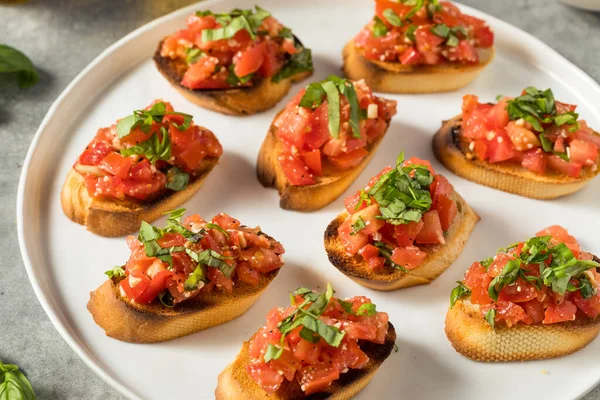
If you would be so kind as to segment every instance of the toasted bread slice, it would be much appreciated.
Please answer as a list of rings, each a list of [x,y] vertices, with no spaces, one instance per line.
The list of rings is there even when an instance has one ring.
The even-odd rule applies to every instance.
[[[441,128],[433,138],[432,146],[437,159],[449,169],[456,174],[471,181],[508,192],[527,197],[538,199],[551,199],[571,194],[579,190],[600,173],[600,161],[598,161],[596,171],[586,168],[578,178],[571,177],[548,170],[544,175],[539,175],[527,170],[520,165],[508,163],[490,163],[474,158],[472,153],[460,139],[460,131],[462,127],[462,116],[460,115],[443,123]]]
[[[496,333],[484,318],[478,306],[472,304],[468,299],[461,299],[448,311],[445,322],[445,332],[455,350],[466,357],[478,361],[521,361],[553,358],[568,355],[582,348],[592,341],[600,332],[600,318],[595,319],[578,317],[573,321],[545,325],[541,324],[534,324],[530,325],[518,324],[509,328],[504,325],[496,327]]]
[[[398,62],[381,61],[368,59],[363,56],[364,51],[357,48],[352,40],[346,44],[343,50],[343,70],[347,78],[354,80],[364,79],[369,87],[374,91],[388,93],[431,93],[451,91],[464,87],[476,78],[487,65],[493,60],[496,48],[482,49],[478,51],[480,62],[475,64],[447,63],[436,65],[404,65]]]
[[[176,60],[161,56],[162,40],[153,57],[158,70],[185,98],[198,106],[229,115],[249,115],[267,110],[275,106],[290,90],[292,83],[300,81],[312,75],[312,71],[305,71],[284,79],[277,83],[269,79],[262,79],[253,86],[228,89],[202,90],[195,90],[182,86],[181,82],[187,69],[186,63],[181,60]]]
[[[184,190],[172,192],[166,196],[148,203],[95,198],[89,196],[83,176],[73,169],[68,173],[61,192],[61,203],[65,215],[75,222],[85,226],[90,231],[96,234],[107,237],[119,237],[137,231],[142,221],[150,222],[155,220],[168,211],[176,208],[190,198],[201,186],[204,180],[218,162],[218,157],[208,157],[203,160],[198,173]]]
[[[119,285],[114,284],[110,279],[105,282],[97,289],[90,293],[90,298],[87,307],[97,324],[104,329],[107,335],[122,341],[138,343],[153,343],[169,340],[212,327],[232,320],[243,314],[257,301],[264,290],[276,278],[279,268],[260,277],[259,285],[255,287],[240,281],[236,283],[231,294],[215,290],[169,308],[156,301],[148,305],[135,303],[120,295]]]
[[[246,367],[251,360],[248,354],[249,342],[244,342],[235,360],[222,371],[218,378],[218,385],[215,391],[216,400],[235,399],[258,400],[288,400],[305,398],[314,399],[347,400],[351,398],[364,389],[381,365],[390,354],[395,345],[396,333],[393,325],[389,323],[388,333],[384,344],[379,344],[363,341],[359,342],[361,350],[369,357],[369,361],[363,369],[351,369],[346,373],[340,374],[340,378],[332,383],[326,392],[315,393],[309,396],[305,396],[296,380],[290,382],[285,379],[280,388],[272,395],[267,394],[246,372]]]
[[[338,228],[348,216],[347,211],[341,214],[329,224],[325,232],[324,242],[329,261],[341,272],[356,282],[368,288],[385,291],[390,291],[412,286],[430,283],[451,265],[461,253],[475,225],[479,221],[479,217],[458,193],[454,192],[451,197],[456,203],[458,212],[445,238],[446,244],[428,245],[418,245],[422,250],[428,253],[422,265],[407,273],[387,267],[380,271],[374,272],[370,271],[363,257],[357,254],[353,256],[347,254],[343,243],[338,234]]]
[[[290,184],[278,160],[279,155],[283,148],[276,134],[277,129],[272,123],[260,150],[257,163],[257,178],[264,187],[277,189],[280,195],[280,208],[299,211],[314,211],[324,207],[339,197],[354,181],[369,163],[386,133],[382,135],[366,147],[368,154],[357,166],[346,170],[341,170],[323,159],[323,175],[317,179],[317,183],[313,185],[295,186]],[[389,119],[386,123],[389,129]],[[275,117],[274,122],[278,117],[280,113]]]

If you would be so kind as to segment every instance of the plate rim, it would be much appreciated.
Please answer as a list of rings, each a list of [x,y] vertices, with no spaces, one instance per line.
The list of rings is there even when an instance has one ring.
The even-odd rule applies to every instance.
[[[48,294],[41,288],[32,263],[29,253],[28,245],[25,240],[24,207],[26,199],[26,188],[29,177],[29,171],[35,150],[47,126],[74,89],[96,66],[122,46],[169,20],[175,19],[196,9],[209,7],[220,3],[225,0],[205,0],[180,8],[146,23],[127,34],[102,51],[85,67],[81,70],[52,103],[35,133],[26,153],[18,183],[16,211],[17,233],[19,248],[24,266],[30,283],[38,300],[49,319],[62,338],[86,365],[99,377],[121,394],[130,399],[141,399],[135,392],[115,378],[89,351],[86,346],[79,342],[79,337],[70,333],[66,326],[48,300]],[[546,54],[561,64],[562,68],[566,68],[584,82],[588,83],[587,89],[595,90],[600,97],[600,84],[582,69],[541,40],[531,34],[512,24],[478,9],[463,4],[459,2],[454,2],[462,9],[468,12],[482,15],[486,21],[491,21],[495,25],[525,36]],[[600,376],[592,385],[584,389],[577,398],[582,398],[600,385]],[[553,76],[552,69],[532,62],[538,68]],[[131,69],[123,69],[110,83],[111,85]]]

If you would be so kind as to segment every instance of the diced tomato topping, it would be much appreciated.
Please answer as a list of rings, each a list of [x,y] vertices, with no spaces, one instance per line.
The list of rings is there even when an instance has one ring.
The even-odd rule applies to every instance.
[[[313,173],[308,170],[308,168],[302,161],[295,157],[290,153],[282,153],[278,159],[283,171],[290,183],[290,184],[298,186],[315,184],[316,180]]]
[[[496,311],[496,321],[504,321],[508,327],[512,326],[526,319],[527,315],[522,307],[513,303],[499,300],[495,305]]]
[[[580,291],[576,291],[573,296],[573,299],[578,308],[585,313],[588,317],[592,318],[596,318],[600,313],[600,293],[597,294],[587,299],[583,298]]]
[[[275,393],[280,386],[284,379],[283,375],[281,375],[276,371],[266,364],[262,364],[250,364],[246,366],[246,371],[254,381],[258,382],[263,390],[270,394]]]
[[[528,316],[531,320],[531,323],[538,324],[544,320],[545,316],[545,312],[544,307],[541,302],[535,299],[525,302],[519,304],[524,310]]]
[[[592,143],[578,139],[574,139],[569,143],[570,151],[570,157],[573,162],[585,165],[592,165],[596,164],[598,157],[598,146]]]
[[[395,225],[396,243],[400,246],[412,246],[416,237],[420,232],[423,229],[424,223],[421,219],[420,221],[416,222],[413,221],[406,224]]]
[[[322,166],[321,153],[319,149],[301,154],[300,157],[303,162],[308,168],[311,172],[317,176],[322,176]]]
[[[466,272],[464,280],[465,285],[471,290],[471,302],[474,304],[478,304],[482,305],[491,303],[492,301],[488,293],[489,284],[491,283],[492,279],[487,273],[485,268],[480,262],[475,262]]]
[[[352,222],[350,219],[346,219],[338,228],[338,234],[340,238],[343,242],[345,247],[346,252],[352,255],[356,254],[358,251],[368,243],[369,239],[368,235],[359,232],[355,234],[351,234],[354,230],[352,227]]]
[[[418,50],[413,46],[410,46],[401,54],[399,60],[401,64],[408,65],[413,65],[420,64],[422,61],[422,57]]]
[[[339,378],[339,371],[330,364],[320,363],[322,364],[315,364],[303,367],[298,372],[298,380],[305,394],[308,395],[322,391],[328,388],[333,381]]]
[[[522,166],[530,171],[539,175],[543,175],[546,170],[546,158],[543,151],[539,149],[535,149],[527,151],[523,154]]]
[[[444,244],[445,242],[444,236],[440,220],[439,214],[437,210],[431,210],[422,215],[422,220],[424,224],[422,229],[416,237],[415,242],[419,244]]]
[[[571,321],[575,319],[577,308],[575,304],[565,299],[562,303],[558,304],[552,304],[546,309],[545,313],[545,317],[542,323],[544,324],[548,324],[567,321]]]
[[[345,169],[351,168],[356,166],[368,155],[368,151],[364,148],[360,148],[348,153],[346,153],[335,156],[329,157],[329,160],[334,164],[340,168]]]
[[[455,202],[451,199],[445,195],[440,195],[437,199],[437,210],[439,215],[441,226],[443,231],[446,232],[450,229],[451,224],[458,212],[458,210]]]
[[[183,78],[181,82],[182,85],[191,89],[196,89],[201,88],[201,83],[211,76],[215,71],[219,61],[216,57],[203,57],[189,67],[185,73]]]
[[[391,257],[392,261],[404,267],[409,270],[416,268],[421,265],[427,256],[427,253],[415,246],[408,246],[406,247],[399,247],[395,248],[393,252]]]
[[[244,77],[248,75],[257,71],[261,66],[266,53],[265,42],[258,42],[260,43],[254,44],[247,48],[240,54],[238,59],[234,66],[234,70],[235,74],[239,77]]]

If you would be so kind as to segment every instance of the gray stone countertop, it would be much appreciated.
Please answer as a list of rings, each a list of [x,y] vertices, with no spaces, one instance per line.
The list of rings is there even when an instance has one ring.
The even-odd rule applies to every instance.
[[[3,148],[0,164],[0,249],[2,254],[0,280],[0,360],[20,365],[31,381],[39,399],[121,399],[122,397],[93,373],[66,344],[52,325],[39,304],[29,283],[22,263],[17,240],[15,218],[15,203],[18,181],[24,157],[35,132],[51,104],[76,75],[104,49],[134,29],[162,15],[194,2],[193,0],[33,0],[17,6],[0,6],[0,42],[18,48],[29,56],[41,73],[41,82],[29,90],[20,90],[0,76],[0,142]],[[600,81],[600,13],[587,12],[568,7],[555,0],[514,0],[508,1],[486,0],[462,0],[467,4],[508,22],[539,38],[593,77],[596,81]],[[600,386],[584,398],[585,400],[600,400]]]

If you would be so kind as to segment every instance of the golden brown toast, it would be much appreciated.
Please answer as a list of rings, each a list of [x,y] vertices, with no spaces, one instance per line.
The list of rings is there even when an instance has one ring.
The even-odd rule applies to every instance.
[[[270,79],[262,79],[253,86],[230,89],[200,90],[189,89],[180,84],[187,69],[185,61],[168,58],[161,56],[162,40],[153,57],[158,70],[185,98],[198,106],[229,115],[248,115],[267,110],[275,106],[290,90],[292,83],[298,82],[312,75],[312,71],[306,71],[281,80],[277,84]]]
[[[255,287],[240,281],[236,282],[232,293],[230,294],[217,290],[202,294],[195,299],[188,300],[172,308],[167,307],[156,301],[150,304],[137,304],[121,296],[119,286],[113,283],[110,279],[106,281],[97,289],[90,293],[90,298],[87,307],[97,324],[104,329],[107,335],[122,341],[138,343],[153,343],[169,340],[203,330],[229,321],[238,317],[244,313],[257,301],[264,290],[276,278],[279,268],[260,277],[259,285]]]
[[[90,231],[101,236],[112,237],[122,236],[138,230],[142,221],[152,222],[168,211],[176,208],[190,198],[201,186],[204,180],[218,162],[218,157],[207,157],[202,162],[199,172],[183,190],[171,193],[148,203],[95,198],[89,196],[83,176],[73,169],[68,173],[61,192],[61,203],[65,215],[75,222],[85,226]]]
[[[317,178],[317,183],[313,185],[295,186],[290,184],[278,160],[278,156],[282,150],[282,146],[277,137],[277,128],[272,123],[260,150],[257,163],[257,178],[264,187],[277,189],[280,195],[280,208],[299,211],[314,211],[322,208],[329,204],[343,194],[369,163],[386,133],[389,128],[389,119],[386,132],[366,147],[368,154],[357,166],[346,170],[340,170],[323,159],[323,175]],[[279,117],[279,112],[273,121]]]
[[[595,172],[588,169],[582,171],[582,175],[578,178],[571,177],[548,170],[544,175],[539,175],[527,170],[520,165],[508,163],[491,163],[474,158],[469,150],[460,140],[460,131],[462,127],[462,114],[443,123],[441,128],[433,138],[432,146],[436,158],[450,170],[456,174],[471,181],[508,192],[527,197],[538,199],[551,199],[571,194],[579,190],[600,173],[600,161],[598,161],[598,167]],[[467,158],[467,154],[471,154],[471,159]]]
[[[361,350],[370,358],[368,363],[363,369],[351,369],[346,373],[340,374],[340,378],[332,383],[327,391],[305,396],[297,381],[284,381],[279,389],[272,395],[267,394],[245,371],[250,359],[248,354],[249,342],[244,342],[235,360],[222,371],[218,378],[218,385],[215,391],[216,400],[236,399],[259,400],[323,399],[336,400],[346,400],[351,398],[367,386],[377,370],[390,354],[395,345],[396,333],[393,325],[389,323],[388,333],[384,344],[379,344],[363,341],[359,342]]]
[[[550,324],[534,324],[530,325],[518,324],[509,328],[504,325],[496,325],[496,333],[484,318],[478,306],[472,304],[468,299],[459,299],[447,314],[445,324],[446,335],[457,352],[471,359],[478,361],[521,361],[553,358],[568,355],[582,348],[592,341],[600,332],[600,318],[595,319],[578,317],[573,321]]]
[[[464,87],[476,78],[487,65],[493,60],[495,53],[495,48],[477,50],[481,62],[474,64],[450,63],[450,62],[438,65],[404,65],[398,62],[381,61],[368,59],[363,56],[364,51],[357,48],[352,40],[346,44],[343,50],[343,71],[347,78],[354,80],[364,79],[368,86],[374,91],[388,93],[431,93],[451,91]]]
[[[422,250],[427,252],[427,256],[421,265],[408,273],[385,266],[381,271],[374,272],[370,271],[364,259],[358,254],[351,256],[346,253],[344,245],[338,234],[338,228],[348,216],[347,211],[341,214],[329,224],[325,232],[324,242],[329,261],[341,272],[356,282],[368,288],[385,291],[390,291],[412,286],[430,283],[451,265],[461,253],[475,225],[481,219],[470,207],[458,193],[454,192],[451,197],[456,203],[458,212],[445,238],[446,244],[428,245],[418,245]]]

